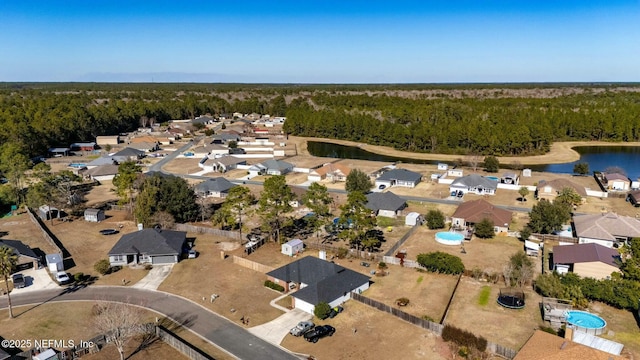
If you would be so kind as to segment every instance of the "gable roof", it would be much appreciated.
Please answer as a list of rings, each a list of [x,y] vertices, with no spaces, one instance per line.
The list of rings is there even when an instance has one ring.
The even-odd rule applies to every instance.
[[[86,170],[82,172],[84,174],[82,175],[94,176],[98,176],[113,175],[118,174],[118,170],[119,166],[115,164],[113,164],[113,160],[111,159],[110,158],[111,162],[106,164],[97,166],[91,169]]]
[[[556,179],[549,181],[542,180],[537,184],[537,189],[541,189],[549,185],[553,189],[558,192],[565,188],[570,188],[576,191],[580,196],[584,197],[588,196],[587,195],[585,188],[573,182],[566,179],[561,179]]]
[[[623,359],[622,357],[592,348],[545,332],[537,329],[514,358],[514,360],[619,360]]]
[[[236,185],[232,183],[224,177],[215,177],[207,180],[196,185],[196,191],[201,192],[223,192],[227,191]]]
[[[328,163],[319,168],[313,170],[310,172],[318,175],[321,176],[328,174],[339,172],[346,176],[348,176],[352,169],[348,167],[341,164]]]
[[[582,237],[614,241],[619,237],[629,238],[636,237],[640,237],[640,220],[628,216],[624,216],[613,213],[601,213],[603,214],[577,215],[573,217],[574,226],[577,237]]]
[[[222,157],[215,159],[219,164],[226,166],[246,163],[246,160],[233,156],[222,156]]]
[[[112,156],[117,157],[131,157],[135,156],[139,157],[141,156],[145,156],[145,152],[131,147],[125,147],[125,148],[117,152]]]
[[[323,301],[330,302],[369,281],[369,277],[331,262],[326,261],[312,256],[307,256],[269,272],[265,275],[287,282],[291,282],[302,283],[308,285],[295,292],[292,296],[312,304],[316,304]]]
[[[387,171],[377,178],[376,180],[388,181],[395,180],[411,182],[419,182],[423,176],[421,174],[405,169],[392,169],[394,170]]]
[[[280,171],[293,168],[294,165],[290,163],[280,160],[270,159],[260,163],[268,170],[278,170]]]
[[[366,195],[367,201],[366,207],[376,212],[380,210],[389,210],[396,211],[404,208],[406,204],[405,200],[404,200],[395,194],[389,191],[390,192],[384,192],[370,193]]]
[[[146,143],[157,144],[158,140],[155,138],[151,136],[145,135],[146,136],[142,136],[131,138],[129,142],[130,142],[130,144],[142,143]]]
[[[607,180],[608,181],[618,180],[629,181],[629,178],[625,175],[618,173],[604,173],[605,177]]]
[[[601,262],[612,266],[619,267],[618,263],[615,261],[620,259],[620,255],[617,250],[594,243],[588,243],[584,244],[578,244],[562,246],[554,246],[553,251],[553,262],[559,264],[570,264],[590,262]]]
[[[466,222],[477,223],[481,221],[485,218],[487,218],[492,221],[494,225],[502,226],[504,224],[509,224],[512,219],[512,212],[495,206],[483,199],[477,199],[479,200],[467,201],[459,205],[452,217],[457,218],[465,219]]]
[[[16,255],[28,257],[32,258],[37,259],[39,258],[29,246],[17,240],[13,240],[1,239],[0,242],[0,247],[4,246],[8,247],[13,250]]]
[[[122,236],[109,252],[109,255],[122,255],[135,254],[158,255],[179,255],[182,251],[182,247],[186,239],[186,232],[181,231],[150,229],[144,229],[136,232],[126,234]]]
[[[471,174],[466,176],[455,179],[451,184],[453,186],[461,186],[470,188],[481,187],[485,189],[497,189],[498,182],[493,180],[488,179],[480,175],[476,174]]]

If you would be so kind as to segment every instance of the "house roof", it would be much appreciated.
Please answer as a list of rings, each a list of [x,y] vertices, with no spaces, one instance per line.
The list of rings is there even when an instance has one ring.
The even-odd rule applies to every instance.
[[[115,161],[115,163],[123,162],[127,160],[127,158],[123,156],[112,156],[106,155],[93,160],[85,165],[88,166],[94,167],[106,165],[112,164],[110,165],[113,165]]]
[[[241,137],[237,134],[225,133],[219,133],[221,134],[216,134],[212,136],[212,139],[215,140],[229,141],[232,140],[239,140],[240,138]]]
[[[49,148],[48,151],[52,153],[62,153],[70,151],[70,149],[68,148]]]
[[[95,147],[96,145],[96,143],[94,142],[77,142],[79,143],[75,143],[71,144],[71,147]]]
[[[582,345],[564,338],[553,335],[537,329],[514,358],[514,360],[619,360],[623,359],[622,357]]]
[[[145,154],[145,152],[137,149],[138,148],[126,147],[125,148],[117,152],[112,156],[117,157],[128,157],[137,156],[137,157],[146,155]]]
[[[210,123],[214,121],[214,118],[209,116],[200,116],[193,119],[192,118],[191,123],[197,124],[195,123],[203,124]]]
[[[537,185],[537,189],[541,189],[549,185],[553,189],[558,192],[565,188],[570,188],[576,191],[580,196],[584,197],[588,196],[584,187],[577,184],[566,179],[556,179],[549,181],[541,180]]]
[[[294,165],[290,163],[281,160],[269,159],[261,163],[267,170],[278,170],[280,171],[293,168]]]
[[[620,265],[615,261],[620,259],[620,255],[617,250],[594,243],[587,243],[585,244],[580,244],[561,246],[554,246],[553,251],[553,262],[559,264],[570,264],[592,262],[600,262],[617,267]]]
[[[331,262],[326,261],[312,256],[307,256],[265,274],[286,282],[290,282],[303,283],[307,285],[296,292],[291,296],[312,304],[316,304],[323,301],[330,302],[339,297],[343,296],[345,292],[349,292],[369,281],[369,277]]]
[[[485,218],[487,218],[492,221],[494,225],[502,226],[504,224],[509,224],[512,219],[512,212],[495,206],[483,199],[477,199],[479,200],[467,201],[459,205],[452,217],[456,218],[465,219],[466,222],[473,223],[477,223],[481,221]]]
[[[124,255],[135,254],[158,255],[179,255],[182,251],[182,247],[186,239],[186,232],[180,231],[152,229],[145,229],[135,232],[123,235],[109,252],[109,255]]]
[[[151,149],[155,149],[157,146],[157,142],[153,141],[155,142],[140,142],[130,143],[129,146],[130,147],[134,149],[140,150],[141,149],[147,150]]]
[[[607,180],[608,181],[618,180],[629,181],[629,178],[625,175],[618,173],[604,173],[605,177]]]
[[[84,211],[84,215],[95,215],[99,214],[102,210],[101,209],[97,209],[89,208]]]
[[[215,160],[220,164],[226,166],[246,163],[246,160],[233,156],[224,156],[217,159]]]
[[[237,185],[235,185],[225,178],[221,177],[215,177],[200,183],[195,187],[197,192],[225,192]]]
[[[303,241],[299,239],[293,239],[289,241],[286,244],[293,247],[298,245],[303,244]]]
[[[6,246],[14,250],[14,254],[15,253],[20,256],[23,256],[35,259],[39,258],[29,246],[17,240],[12,240],[2,239],[0,242],[0,246]]]
[[[91,169],[83,171],[83,175],[94,176],[99,176],[114,175],[118,174],[118,170],[119,166],[113,163],[113,159],[109,158],[109,163],[102,165],[97,166]]]
[[[636,190],[629,192],[628,196],[632,197],[635,202],[640,202],[640,190]]]
[[[471,174],[466,176],[455,179],[450,185],[453,186],[472,188],[481,187],[485,189],[497,189],[498,182],[493,180],[488,179],[480,175],[476,174]]]
[[[616,241],[616,238],[624,237],[625,238],[640,237],[640,220],[628,216],[624,216],[613,213],[601,213],[603,214],[580,215],[573,216],[574,227],[578,238],[587,238]]]
[[[419,182],[423,176],[421,174],[405,169],[392,169],[394,170],[387,171],[377,178],[376,180],[388,181],[395,180],[411,182]]]
[[[406,204],[405,200],[404,200],[395,194],[389,191],[390,192],[384,192],[370,193],[366,195],[367,201],[366,207],[373,211],[386,210],[396,211],[402,209]]]
[[[130,139],[130,143],[132,144],[137,143],[148,143],[157,144],[158,140],[152,136],[138,136],[140,137],[135,137]]]
[[[335,173],[339,172],[346,176],[348,176],[351,171],[352,170],[348,167],[341,164],[340,164],[328,163],[330,164],[326,164],[319,168],[312,170],[311,173],[314,173],[320,176],[322,176],[328,174]]]

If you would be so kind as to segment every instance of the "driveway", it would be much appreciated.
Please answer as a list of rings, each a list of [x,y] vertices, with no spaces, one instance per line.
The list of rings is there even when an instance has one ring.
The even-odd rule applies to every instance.
[[[153,267],[144,278],[140,280],[135,284],[131,287],[150,290],[156,290],[160,285],[169,275],[173,266],[174,265],[154,265]]]
[[[298,309],[293,309],[273,320],[267,323],[247,329],[249,332],[266,341],[275,345],[279,345],[292,328],[297,325],[301,321],[305,321],[313,318],[310,314]]]
[[[11,293],[12,296],[19,294],[27,293],[40,290],[53,289],[61,289],[60,285],[55,282],[49,274],[47,268],[43,267],[42,269],[37,269],[33,268],[25,270],[19,272],[24,276],[26,284],[25,288],[18,289],[14,289]]]

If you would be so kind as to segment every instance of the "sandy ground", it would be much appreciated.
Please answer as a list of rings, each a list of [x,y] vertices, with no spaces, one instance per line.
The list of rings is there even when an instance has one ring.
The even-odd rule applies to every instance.
[[[596,141],[574,141],[570,142],[559,142],[553,143],[550,150],[547,154],[535,156],[517,157],[498,157],[501,164],[512,164],[516,163],[536,165],[541,164],[551,164],[571,162],[580,159],[579,154],[572,148],[580,146],[640,146],[640,142],[624,142],[616,143]],[[296,146],[300,155],[309,155],[306,144],[307,141],[319,141],[351,146],[356,146],[367,151],[383,155],[429,160],[443,160],[454,161],[460,158],[460,155],[413,153],[382,146],[378,146],[344,140],[321,138],[314,138],[290,136],[288,141],[293,142]]]

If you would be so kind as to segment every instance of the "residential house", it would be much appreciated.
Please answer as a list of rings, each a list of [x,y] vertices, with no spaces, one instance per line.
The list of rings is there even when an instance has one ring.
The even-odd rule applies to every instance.
[[[601,213],[603,214],[574,215],[573,220],[573,225],[575,232],[580,244],[591,243],[596,243],[611,248],[627,242],[633,238],[640,237],[640,220],[632,217],[619,215],[615,213]]]
[[[194,188],[196,195],[203,197],[208,197],[225,198],[228,194],[229,190],[238,185],[231,183],[228,179],[221,177],[215,177],[207,180],[198,184]]]
[[[620,272],[619,268],[620,254],[616,249],[610,248],[594,243],[585,243],[581,244],[558,246],[554,246],[552,257],[555,271],[562,274],[572,272],[582,277],[588,277],[600,280],[603,279],[609,279],[614,272]]]
[[[84,217],[85,221],[92,222],[100,222],[104,220],[106,218],[104,210],[100,209],[96,209],[91,208],[84,210]]]
[[[383,184],[387,187],[395,186],[413,188],[421,181],[422,175],[418,173],[405,169],[395,169],[386,171],[378,177],[376,178],[375,182],[376,188]]]
[[[338,182],[336,181],[344,182],[351,171],[351,169],[345,165],[332,163],[328,163],[317,169],[312,169],[309,173],[308,177],[308,181],[318,182],[324,179],[328,179],[332,182]]]
[[[194,155],[196,157],[210,156],[213,157],[216,155],[223,155],[229,153],[229,148],[220,144],[203,144],[205,145],[198,146],[191,149],[191,151]]]
[[[297,186],[291,186],[290,188],[294,196],[293,200],[289,202],[289,205],[295,208],[297,208],[301,206],[303,206],[303,198],[307,191],[307,189],[303,187]]]
[[[631,182],[627,176],[623,174],[617,173],[603,173],[604,179],[606,186],[607,190],[614,191],[628,191],[630,188]]]
[[[154,136],[154,139],[161,145],[169,145],[174,143],[175,139],[174,137],[168,137]]]
[[[158,142],[132,142],[127,146],[129,147],[138,150],[146,152],[152,152],[160,149],[159,148]]]
[[[495,195],[497,188],[498,182],[484,177],[475,173],[455,179],[450,185],[450,192],[459,191],[466,193],[472,193],[480,195]]]
[[[566,335],[572,338],[563,338],[540,330],[536,330],[526,343],[522,347],[513,360],[622,360],[623,357],[582,344],[572,340],[578,336],[589,335],[568,328]],[[602,344],[607,340],[592,336],[594,338],[593,344]]]
[[[283,175],[288,173],[293,170],[294,165],[290,163],[280,160],[270,159],[263,162],[250,167],[249,170],[250,175],[256,176],[259,175]]]
[[[119,166],[114,163],[113,159],[107,158],[103,161],[110,161],[110,163],[89,168],[80,171],[80,174],[84,177],[92,180],[99,181],[111,180],[118,174],[118,170]]]
[[[130,147],[125,147],[125,148],[119,151],[112,155],[112,157],[117,159],[121,161],[118,162],[131,161],[136,161],[145,157],[146,155],[145,151]],[[125,159],[123,160],[120,159]]]
[[[389,192],[382,192],[370,193],[366,195],[367,201],[366,207],[370,209],[377,216],[389,217],[394,218],[399,215],[401,215],[402,210],[406,207],[406,202],[394,193],[387,191]]]
[[[108,145],[111,146],[116,146],[121,142],[120,140],[120,136],[118,135],[111,135],[107,136],[98,136],[96,137],[96,141],[97,145],[103,148],[104,147]]]
[[[537,199],[542,200],[546,200],[552,202],[557,196],[564,188],[568,188],[572,189],[583,198],[583,202],[586,199],[587,195],[586,191],[584,187],[565,179],[557,179],[549,181],[542,180],[538,182],[535,195]]]
[[[232,141],[238,142],[242,139],[241,138],[239,134],[227,133],[220,133],[212,136],[212,140],[211,143],[214,144],[227,144]]]
[[[186,238],[186,232],[169,230],[155,229],[144,229],[135,232],[123,235],[108,253],[109,259],[111,266],[123,266],[131,263],[136,264],[150,263],[151,264],[172,264],[178,262],[183,251]]]
[[[246,160],[233,156],[222,156],[222,157],[215,159],[217,165],[214,171],[216,171],[224,173],[231,170],[236,169],[240,165],[246,165]]]
[[[361,293],[369,288],[370,277],[331,262],[310,256],[305,256],[291,263],[266,273],[268,279],[285,287],[286,292],[292,289],[294,284],[299,290],[291,294],[292,302],[292,307],[313,314],[316,305],[321,302],[326,302],[332,307],[338,306],[350,298],[351,292]]]
[[[188,131],[178,127],[172,127],[168,129],[165,131],[176,139],[180,139],[185,136],[188,132]]]
[[[452,216],[452,226],[458,228],[472,227],[484,219],[489,219],[494,225],[494,231],[497,233],[508,232],[510,223],[512,219],[513,214],[512,212],[495,206],[483,199],[477,199],[479,200],[467,201],[460,204]]]
[[[16,268],[18,271],[23,270],[29,268],[38,268],[38,265],[40,258],[29,246],[18,240],[0,239],[0,247],[7,247],[13,251],[13,254],[17,256]]]
[[[635,190],[628,193],[627,198],[626,200],[632,205],[635,207],[640,207],[640,190]]]
[[[77,143],[72,143],[70,147],[71,151],[92,151],[96,149],[96,143],[94,142],[81,142]]]
[[[194,119],[191,120],[191,123],[194,124],[200,124],[205,125],[212,124],[216,121],[215,120],[213,117],[209,116],[199,116]]]

